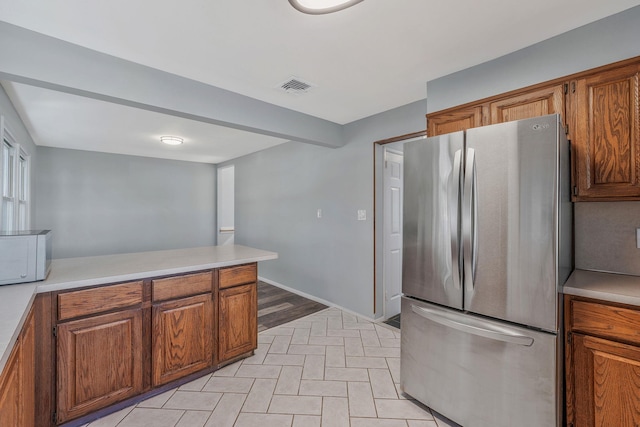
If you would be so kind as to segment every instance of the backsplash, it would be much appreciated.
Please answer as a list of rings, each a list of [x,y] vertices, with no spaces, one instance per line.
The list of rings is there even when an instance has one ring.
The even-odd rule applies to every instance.
[[[636,228],[640,228],[640,202],[583,202],[574,204],[575,208],[575,268],[620,273],[640,276],[640,249],[636,248]]]

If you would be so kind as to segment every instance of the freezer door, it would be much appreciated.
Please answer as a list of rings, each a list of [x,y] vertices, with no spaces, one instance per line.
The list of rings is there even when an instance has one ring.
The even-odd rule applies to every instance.
[[[557,331],[557,281],[559,182],[558,174],[560,141],[558,117],[554,115],[473,129],[467,131],[465,169],[462,209],[463,227],[465,310],[484,315],[550,331]],[[568,178],[569,167],[563,169]]]
[[[464,135],[462,131],[450,134],[407,143],[404,148],[403,257],[403,293],[412,296],[456,308],[462,308],[463,299],[461,277],[460,221],[459,211]]]
[[[404,297],[402,301],[401,365],[401,387],[403,391],[429,407],[465,427],[509,427],[516,426],[539,427],[561,426],[561,394],[558,388],[558,335],[525,329],[413,300]]]

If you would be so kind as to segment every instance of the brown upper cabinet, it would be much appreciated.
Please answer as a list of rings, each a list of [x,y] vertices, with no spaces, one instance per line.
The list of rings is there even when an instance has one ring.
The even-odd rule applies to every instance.
[[[490,123],[494,124],[558,113],[564,117],[565,112],[564,99],[564,84],[557,84],[551,86],[535,89],[521,94],[517,94],[490,103]]]
[[[639,87],[640,57],[637,57],[536,85],[433,113],[427,114],[427,134],[433,136],[474,127],[557,113],[561,115],[572,144],[572,181],[574,201],[633,200],[640,200],[640,98]]]
[[[445,110],[427,115],[427,136],[434,136],[491,124],[500,123],[558,113],[565,118],[565,94],[566,86],[563,82],[549,85],[532,87],[525,90],[521,90],[454,108]]]
[[[576,152],[576,200],[619,199],[631,197],[636,198],[640,197],[640,148],[639,129],[640,121],[639,88],[638,83],[640,64],[626,66],[578,79],[571,83],[576,115],[573,135]]]
[[[488,124],[483,118],[483,106],[476,105],[465,108],[461,108],[450,111],[450,109],[441,113],[436,113],[433,115],[428,115],[427,126],[427,132],[428,136],[434,136],[463,130]]]

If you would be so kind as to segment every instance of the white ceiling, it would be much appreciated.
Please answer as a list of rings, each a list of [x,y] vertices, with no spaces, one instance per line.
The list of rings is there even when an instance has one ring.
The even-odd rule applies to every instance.
[[[286,142],[282,139],[228,128],[93,99],[11,82],[1,81],[2,85],[17,109],[35,143],[40,146],[45,146],[199,162],[215,164]],[[169,146],[160,142],[160,136],[182,136],[185,144],[178,146]]]
[[[184,0],[177,2],[150,0],[0,0],[0,17],[3,21],[118,57],[202,82],[320,118],[343,124],[425,98],[427,81],[495,58],[604,17],[640,4],[640,0],[540,0],[535,1],[477,0],[365,0],[352,8],[330,15],[305,15],[292,8],[287,0]],[[219,162],[216,142],[226,140],[234,147],[251,143],[263,148],[282,141],[274,138],[232,132],[213,126],[147,112],[134,112],[129,108],[14,84],[10,97],[21,106],[38,144],[59,146],[63,142],[89,150],[118,152],[128,147],[141,155],[179,158],[175,149],[165,156],[154,154],[142,140],[130,141],[143,135],[159,135],[167,131],[184,132],[185,139],[202,143],[197,161]],[[315,87],[307,94],[293,96],[274,88],[291,76],[313,83]],[[87,114],[86,121],[64,119],[80,113]],[[248,148],[226,156],[230,159],[254,149]],[[140,120],[121,120],[138,113],[145,118]],[[113,123],[118,123],[119,138],[114,138]],[[179,149],[189,150],[187,143]]]

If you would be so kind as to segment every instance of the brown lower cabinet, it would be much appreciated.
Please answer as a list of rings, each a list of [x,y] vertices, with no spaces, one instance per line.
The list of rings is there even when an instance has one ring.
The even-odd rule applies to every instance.
[[[0,426],[20,426],[31,427],[35,425],[34,411],[35,407],[35,374],[34,370],[35,358],[35,327],[33,310],[26,319],[25,324],[0,377]]]
[[[150,394],[160,387],[166,388],[187,380],[189,376],[212,371],[226,362],[248,356],[257,346],[257,263],[252,263],[218,269],[52,293],[50,297],[53,323],[56,336],[53,341],[55,350],[52,358],[55,362],[54,378],[56,399],[51,411],[55,412],[51,426],[70,422],[73,426],[91,420],[91,414],[121,402],[135,402],[137,396]],[[15,393],[6,399],[15,402]]]
[[[257,347],[257,316],[250,314],[257,312],[257,291],[255,282],[225,289],[221,289],[219,293],[219,336],[218,357],[220,363],[230,360],[245,353],[250,352]]]
[[[0,377],[0,427],[43,427],[63,424],[80,425],[91,420],[94,412],[99,411],[104,415],[119,404],[133,403],[141,395],[151,395],[157,387],[168,387],[189,380],[189,376],[210,372],[227,363],[250,355],[257,346],[257,263],[250,263],[217,269],[166,277],[39,294]]]
[[[139,394],[143,391],[143,370],[142,309],[135,309],[96,316],[60,324],[57,328],[57,422],[62,423]]]
[[[250,352],[257,348],[257,270],[254,264],[247,264],[238,266],[221,268],[218,271],[218,350],[217,354],[219,366],[230,362],[246,353]]]
[[[635,427],[640,425],[640,308],[575,297],[565,296],[566,346],[566,377],[567,427]]]
[[[153,305],[152,320],[153,324],[152,345],[152,386],[159,386],[193,373],[211,367],[213,362],[213,301],[211,291],[207,294],[169,301]]]

